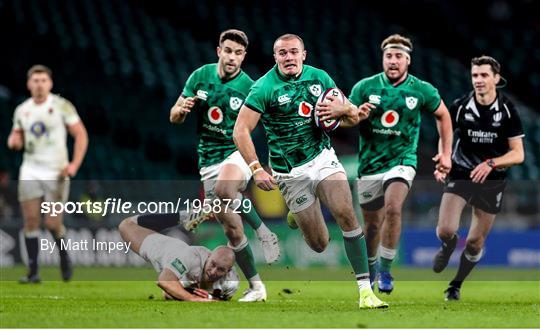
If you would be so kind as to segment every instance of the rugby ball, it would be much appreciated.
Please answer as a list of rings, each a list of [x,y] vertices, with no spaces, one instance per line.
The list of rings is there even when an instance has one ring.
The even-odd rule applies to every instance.
[[[313,111],[314,115],[314,119],[316,126],[326,131],[332,131],[339,127],[341,121],[338,119],[330,119],[322,121],[320,120],[315,111]],[[322,103],[331,102],[325,97],[329,95],[337,98],[341,103],[345,103],[345,97],[343,93],[340,89],[336,88],[329,88],[324,92],[320,95],[317,101]]]

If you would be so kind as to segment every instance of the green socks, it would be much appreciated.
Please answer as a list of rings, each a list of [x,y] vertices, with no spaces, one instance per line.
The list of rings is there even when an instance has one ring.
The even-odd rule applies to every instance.
[[[350,263],[355,273],[357,280],[367,278],[365,279],[369,279],[369,271],[367,254],[367,250],[365,238],[361,228],[348,232],[343,232],[345,250]]]
[[[247,222],[250,227],[254,230],[256,230],[261,226],[262,222],[262,220],[255,209],[252,202],[248,212],[244,211],[242,214],[242,219]],[[245,201],[248,198],[244,198]]]
[[[246,235],[244,236],[241,243],[238,246],[234,247],[229,244],[229,245],[233,250],[235,254],[236,258],[236,262],[242,271],[245,276],[248,280],[254,277],[258,273],[255,267],[255,263],[253,253],[248,243]]]

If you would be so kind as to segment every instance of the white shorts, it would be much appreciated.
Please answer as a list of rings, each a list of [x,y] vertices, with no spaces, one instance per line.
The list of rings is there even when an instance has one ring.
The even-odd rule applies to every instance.
[[[53,202],[67,202],[69,194],[70,184],[69,178],[60,178],[60,173],[56,170],[45,169],[23,164],[20,168],[18,188],[18,198],[19,202],[27,201],[37,198],[42,198],[46,201]]]
[[[317,157],[305,164],[293,168],[289,174],[272,171],[273,175],[277,182],[282,195],[284,198],[289,209],[293,213],[297,213],[307,208],[313,204],[317,198],[315,194],[318,184],[323,180],[333,174],[340,172],[346,173],[338,159],[333,148],[329,149],[324,149]]]
[[[184,252],[189,245],[181,240],[157,233],[153,233],[145,237],[139,249],[139,255],[144,259],[152,264],[156,272],[161,272],[166,264],[172,260],[174,260],[174,256],[182,252]]]
[[[384,195],[384,185],[389,180],[398,178],[406,180],[410,188],[412,185],[416,172],[414,168],[410,166],[397,165],[386,172],[372,175],[363,176],[357,179],[357,189],[359,204],[362,205],[371,202]]]
[[[201,168],[200,171],[201,180],[203,183],[206,197],[211,199],[215,198],[215,189],[217,182],[218,177],[221,170],[224,165],[228,164],[232,164],[238,166],[241,170],[244,176],[243,181],[240,186],[240,190],[242,191],[246,189],[248,183],[252,176],[251,170],[244,160],[239,151],[235,151],[224,160],[223,162],[205,167]]]

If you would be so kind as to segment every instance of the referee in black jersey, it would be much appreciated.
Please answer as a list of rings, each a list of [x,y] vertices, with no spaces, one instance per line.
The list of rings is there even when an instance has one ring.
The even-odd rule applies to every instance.
[[[452,169],[448,177],[436,170],[435,175],[438,180],[446,183],[441,203],[436,233],[442,243],[433,263],[433,270],[438,273],[446,267],[458,240],[457,232],[462,211],[467,203],[472,206],[472,219],[466,242],[466,247],[461,256],[458,272],[445,291],[445,300],[459,300],[461,284],[482,257],[484,243],[495,219],[496,214],[500,212],[506,181],[506,171],[510,166],[522,163],[524,159],[523,139],[524,135],[519,115],[514,105],[504,94],[497,90],[497,86],[500,82],[507,83],[500,75],[500,65],[493,57],[483,56],[471,59],[471,77],[474,90],[455,101],[450,108],[456,141],[452,152]]]

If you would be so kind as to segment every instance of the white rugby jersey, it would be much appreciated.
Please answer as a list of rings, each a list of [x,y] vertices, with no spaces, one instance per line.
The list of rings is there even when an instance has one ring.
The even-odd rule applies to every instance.
[[[54,171],[61,171],[68,163],[67,136],[67,126],[77,123],[80,119],[74,106],[67,100],[57,95],[50,94],[45,102],[41,104],[37,105],[31,97],[17,107],[14,113],[13,122],[13,129],[22,129],[24,133],[24,146],[23,165],[48,169]]]
[[[155,235],[156,242],[149,247],[152,251],[146,251],[146,259],[150,261],[154,267],[156,271],[160,272],[165,268],[173,272],[180,280],[184,288],[189,290],[200,286],[205,263],[212,252],[208,248],[201,246],[190,246],[181,240],[160,234]],[[239,278],[233,267],[226,275],[218,281],[212,283],[212,286],[208,288],[202,287],[215,297],[225,300],[229,300],[237,291],[239,284]]]

